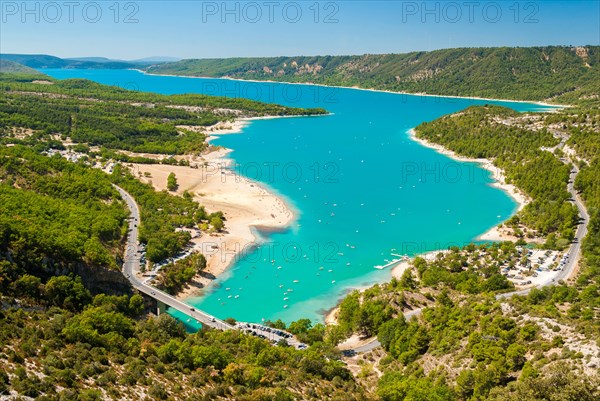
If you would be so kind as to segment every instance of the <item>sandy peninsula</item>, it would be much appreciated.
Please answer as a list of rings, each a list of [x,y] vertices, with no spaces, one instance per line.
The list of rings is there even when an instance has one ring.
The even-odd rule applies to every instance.
[[[143,182],[151,183],[156,190],[166,190],[167,176],[173,172],[177,178],[178,186],[176,193],[180,195],[186,190],[209,212],[222,211],[226,219],[224,232],[220,233],[203,233],[200,237],[191,239],[195,248],[207,257],[207,268],[177,297],[183,299],[195,295],[214,278],[223,273],[240,253],[249,251],[259,240],[255,234],[255,227],[272,230],[285,229],[294,219],[295,214],[282,198],[278,197],[263,186],[240,175],[228,168],[233,161],[227,157],[230,149],[217,148],[209,153],[199,156],[190,156],[186,157],[192,167],[157,164],[130,164],[131,171]],[[239,132],[248,122],[243,120],[229,123],[220,123],[210,128],[208,134],[222,135]]]

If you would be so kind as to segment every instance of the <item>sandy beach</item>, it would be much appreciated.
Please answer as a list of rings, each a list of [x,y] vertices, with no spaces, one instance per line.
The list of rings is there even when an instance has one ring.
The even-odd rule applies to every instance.
[[[482,159],[470,158],[458,155],[454,152],[440,145],[432,143],[423,139],[416,137],[415,128],[408,130],[411,139],[419,143],[453,159],[462,162],[471,162],[478,163],[483,168],[491,172],[494,181],[491,185],[502,190],[512,197],[518,205],[517,211],[520,211],[532,200],[513,185],[506,182],[504,171],[493,165],[492,161],[488,159]],[[497,241],[516,241],[519,239],[509,234],[495,226],[478,237],[478,240]]]
[[[205,155],[189,157],[190,164],[199,168],[154,164],[131,164],[131,170],[142,182],[151,183],[156,190],[165,190],[168,175],[173,172],[176,176],[179,187],[176,192],[179,196],[185,191],[192,193],[195,200],[205,207],[207,212],[222,211],[226,219],[224,233],[204,233],[198,238],[192,239],[195,249],[203,253],[207,259],[207,267],[202,275],[195,277],[194,282],[177,296],[181,299],[195,295],[213,279],[224,272],[240,252],[247,252],[259,239],[252,230],[256,227],[275,230],[287,227],[294,219],[294,213],[283,200],[259,184],[239,175],[227,168],[233,161],[226,157],[230,150],[221,148]],[[240,121],[233,123],[224,123],[213,131],[220,135],[237,132],[248,123]]]

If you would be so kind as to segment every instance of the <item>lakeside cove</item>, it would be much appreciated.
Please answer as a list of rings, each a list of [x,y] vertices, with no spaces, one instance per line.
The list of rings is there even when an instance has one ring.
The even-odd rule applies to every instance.
[[[232,217],[225,224],[231,235],[228,243],[222,243],[223,237],[207,238],[223,250],[240,249],[256,240],[261,231],[251,230],[250,226],[272,227],[278,230],[261,239],[262,243],[237,259],[233,252],[217,253],[213,275],[218,278],[202,282],[202,296],[187,301],[217,316],[259,322],[265,319],[291,321],[303,317],[322,322],[324,311],[330,309],[349,289],[389,280],[390,270],[374,270],[394,253],[411,256],[455,245],[467,244],[512,216],[519,206],[511,197],[491,185],[493,178],[488,171],[470,163],[457,162],[414,141],[406,131],[419,124],[476,104],[501,104],[522,111],[552,110],[539,104],[405,95],[337,88],[331,103],[315,102],[314,91],[309,85],[294,84],[294,90],[302,95],[292,102],[284,93],[287,84],[253,83],[254,87],[273,86],[262,91],[273,102],[302,107],[323,107],[334,114],[328,116],[256,120],[243,127],[241,134],[229,135],[219,132],[211,143],[226,148],[209,157],[209,163],[235,163],[241,166],[258,166],[261,176],[247,169],[243,179],[221,180],[227,173],[202,178],[198,170],[182,167],[146,165],[135,167],[152,175],[152,183],[158,190],[166,184],[166,176],[175,169],[181,190],[191,190],[210,212],[213,207]],[[201,92],[209,85],[225,85],[222,80],[144,75],[133,71],[81,70],[49,70],[55,78],[82,77],[105,83],[135,82],[141,90],[165,93]],[[265,164],[296,163],[300,177],[289,177],[280,172],[269,180]],[[444,176],[444,168],[449,166],[461,172],[460,179]],[[191,296],[198,287],[182,295]],[[435,171],[434,175],[426,175],[427,169]]]

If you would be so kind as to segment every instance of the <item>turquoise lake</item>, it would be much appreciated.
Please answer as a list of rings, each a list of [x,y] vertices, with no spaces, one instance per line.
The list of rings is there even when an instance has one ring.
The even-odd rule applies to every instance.
[[[288,322],[304,317],[322,322],[324,312],[333,307],[350,289],[390,280],[390,269],[380,270],[373,268],[395,258],[392,254],[409,255],[470,243],[490,228],[507,219],[515,212],[517,205],[506,193],[491,186],[490,173],[473,163],[459,163],[411,140],[407,131],[421,123],[478,104],[494,103],[522,111],[542,111],[550,108],[534,104],[481,100],[418,96],[319,86],[160,76],[152,76],[129,70],[66,70],[48,69],[42,71],[56,78],[85,78],[105,84],[165,94],[190,93],[241,97],[299,107],[322,107],[333,113],[329,116],[273,119],[253,121],[241,134],[224,136],[213,143],[233,149],[231,156],[239,166],[236,170],[262,183],[286,199],[297,214],[297,220],[284,232],[261,233],[264,243],[250,252],[245,252],[228,271],[211,285],[203,297],[187,300],[192,304],[221,318],[233,317],[237,320],[259,322],[263,319],[281,319]]]

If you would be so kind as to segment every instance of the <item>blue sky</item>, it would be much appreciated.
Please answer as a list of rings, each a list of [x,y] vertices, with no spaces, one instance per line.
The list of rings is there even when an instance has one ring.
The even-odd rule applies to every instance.
[[[497,46],[572,45],[600,44],[600,1],[468,1],[300,1],[259,0],[255,1],[105,1],[67,0],[28,2],[0,0],[0,51],[4,53],[45,53],[62,57],[91,56],[131,59],[153,56],[170,56],[186,58],[253,56],[389,53],[456,47]]]

